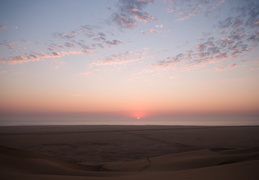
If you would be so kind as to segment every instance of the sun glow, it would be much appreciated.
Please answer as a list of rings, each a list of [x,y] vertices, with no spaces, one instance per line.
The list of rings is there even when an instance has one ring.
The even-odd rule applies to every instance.
[[[139,119],[143,119],[142,118],[147,116],[147,114],[143,112],[134,112],[130,114],[130,116],[139,120]]]

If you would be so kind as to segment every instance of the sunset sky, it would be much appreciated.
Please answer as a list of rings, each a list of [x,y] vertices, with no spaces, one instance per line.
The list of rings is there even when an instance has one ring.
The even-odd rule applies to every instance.
[[[82,113],[88,115],[117,115],[137,117],[150,117],[160,115],[172,115],[212,114],[216,115],[227,114],[259,114],[259,0],[253,0],[102,0],[0,0],[0,114],[30,113],[47,114],[73,114]]]

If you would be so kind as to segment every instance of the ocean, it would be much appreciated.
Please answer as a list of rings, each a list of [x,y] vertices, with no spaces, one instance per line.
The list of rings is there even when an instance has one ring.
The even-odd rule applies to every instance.
[[[14,117],[6,116],[4,117],[0,117],[0,126],[31,126],[54,125],[164,125],[193,126],[252,126],[259,125],[259,116],[242,116],[238,117],[224,116],[217,116],[219,117],[213,116],[192,116],[194,117],[189,116],[167,117],[147,117],[139,119],[126,117],[83,117],[85,116],[77,117],[79,116],[71,117],[72,116],[66,117],[35,117],[31,116],[27,117]]]

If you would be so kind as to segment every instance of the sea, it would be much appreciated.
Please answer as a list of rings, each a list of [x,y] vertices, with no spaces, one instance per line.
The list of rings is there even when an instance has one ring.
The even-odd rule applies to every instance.
[[[259,116],[234,116],[236,117],[230,116],[184,116],[162,117],[147,117],[138,119],[130,117],[90,117],[80,116],[70,117],[72,116],[64,117],[49,116],[43,117],[35,116],[31,116],[25,117],[27,116],[19,117],[5,116],[0,118],[0,126],[37,126],[60,125],[154,125],[173,126],[171,125],[180,126],[259,126]]]

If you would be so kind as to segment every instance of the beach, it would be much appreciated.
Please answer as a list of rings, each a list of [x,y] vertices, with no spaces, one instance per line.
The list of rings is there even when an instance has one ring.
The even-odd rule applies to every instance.
[[[105,179],[116,179],[120,180],[135,179],[229,179],[259,179],[259,126],[138,126],[106,125],[78,126],[74,126],[18,126],[0,127],[0,179],[94,179],[98,180]]]

